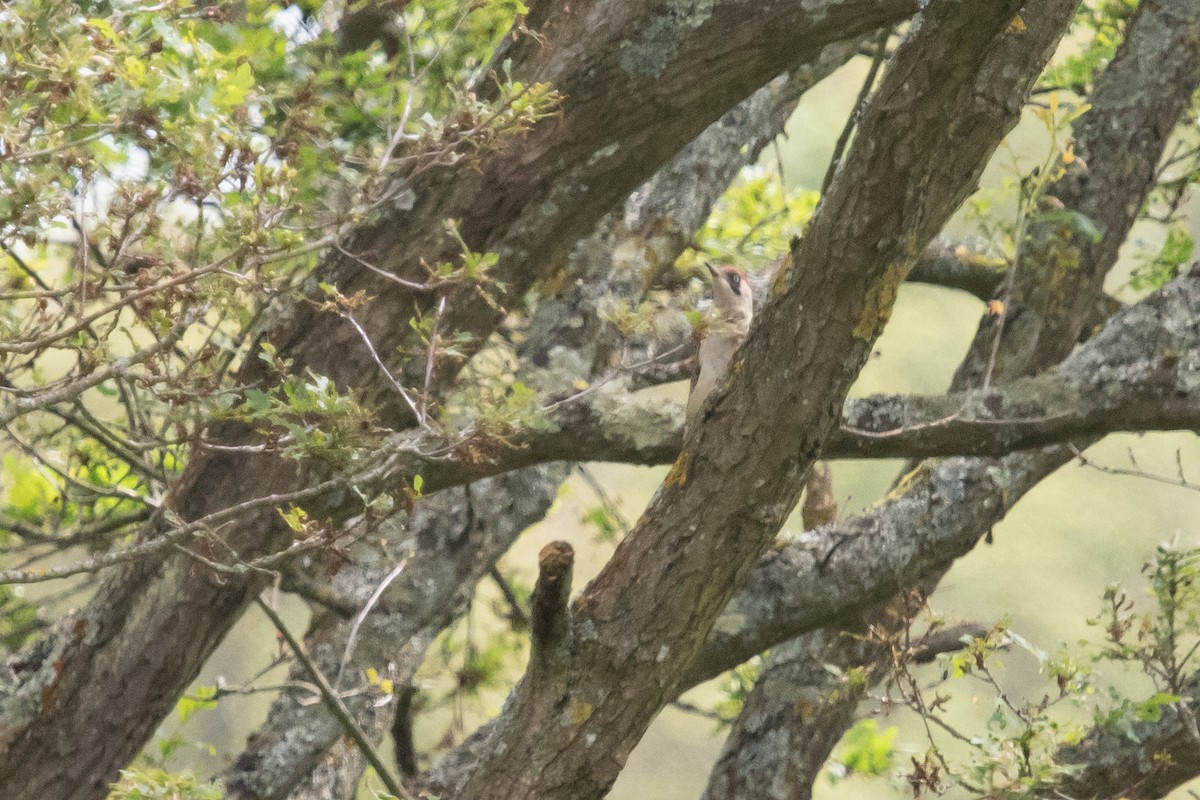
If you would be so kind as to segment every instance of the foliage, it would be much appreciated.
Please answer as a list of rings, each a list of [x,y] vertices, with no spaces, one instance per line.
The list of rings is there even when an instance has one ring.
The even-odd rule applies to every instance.
[[[120,781],[113,785],[108,800],[222,800],[224,793],[217,784],[199,782],[193,775],[174,775],[159,768],[122,770]]]
[[[218,416],[243,420],[259,426],[270,445],[289,457],[297,459],[317,456],[340,464],[350,461],[367,440],[367,435],[373,428],[370,414],[349,396],[339,393],[332,380],[309,372],[305,380],[288,374],[271,393],[248,387],[244,392],[245,401],[225,412],[218,412]]]
[[[1157,547],[1154,559],[1144,564],[1143,571],[1149,578],[1149,590],[1154,602],[1151,608],[1143,610],[1118,586],[1109,586],[1104,595],[1105,606],[1103,615],[1089,622],[1102,628],[1105,635],[1104,657],[1111,660],[1136,664],[1152,679],[1158,691],[1154,697],[1135,708],[1135,715],[1143,721],[1157,719],[1164,705],[1178,708],[1180,713],[1191,714],[1186,704],[1179,701],[1187,691],[1189,676],[1195,671],[1196,653],[1200,641],[1200,548],[1181,548],[1164,544]]]
[[[1081,96],[1089,93],[1094,75],[1112,59],[1123,36],[1124,29],[1137,10],[1137,0],[1086,0],[1078,9],[1073,31],[1085,37],[1085,43],[1078,52],[1071,52],[1047,69],[1040,78],[1040,85],[1052,88],[1068,89]]]
[[[714,712],[719,720],[718,729],[726,727],[733,722],[741,712],[758,678],[762,663],[762,656],[755,657],[737,666],[721,677],[719,685],[720,696],[714,707]]]
[[[520,607],[503,612],[499,605],[482,608],[474,601],[465,615],[440,633],[417,675],[419,711],[436,719],[443,716],[437,712],[449,712],[449,721],[439,739],[438,751],[464,739],[468,731],[470,709],[491,715],[497,692],[507,688],[507,679],[528,657],[527,609],[532,589],[518,582],[512,587]],[[438,752],[429,754],[436,759]]]
[[[1151,604],[1143,608],[1116,585],[1104,591],[1104,612],[1088,622],[1103,631],[1103,642],[1076,654],[1065,648],[1052,656],[1033,646],[1002,621],[983,636],[964,640],[962,650],[941,658],[941,679],[930,685],[913,670],[912,655],[924,639],[911,640],[903,631],[888,643],[893,654],[893,674],[885,683],[885,703],[898,702],[916,712],[925,723],[929,750],[926,758],[903,776],[918,795],[922,789],[941,791],[958,784],[972,796],[992,798],[1030,798],[1044,796],[1078,766],[1058,763],[1061,748],[1079,743],[1089,724],[1115,730],[1133,741],[1141,741],[1139,724],[1158,721],[1168,714],[1180,716],[1188,730],[1196,729],[1191,702],[1196,655],[1200,642],[1200,585],[1196,581],[1200,549],[1161,545],[1145,568]],[[1100,666],[1133,664],[1152,681],[1153,693],[1139,699],[1110,685],[1102,692]],[[984,724],[966,733],[948,720],[952,708],[966,694],[989,697],[992,712]],[[1050,685],[1016,690],[999,679],[1004,665],[1019,653],[1035,658],[1040,676]],[[843,748],[861,748],[876,741],[862,732],[843,742]],[[940,623],[933,618],[931,631]]]
[[[1131,275],[1130,285],[1135,291],[1146,292],[1159,288],[1177,277],[1182,267],[1191,261],[1195,246],[1194,240],[1186,231],[1179,227],[1173,227],[1168,230],[1166,238],[1158,253],[1148,257],[1143,257],[1142,262]]]
[[[39,606],[25,598],[19,591],[19,587],[0,586],[0,646],[9,652],[16,652],[25,644],[32,635],[45,627],[46,623],[39,615]]]
[[[828,773],[832,781],[837,781],[854,774],[872,777],[882,776],[892,768],[895,757],[894,741],[899,731],[894,725],[880,732],[876,719],[867,718],[857,721],[843,736],[838,748],[832,757]]]
[[[80,543],[99,553],[121,545],[161,502],[196,448],[210,446],[202,432],[217,422],[240,422],[265,435],[263,448],[299,460],[316,458],[337,469],[363,468],[375,447],[375,422],[356,397],[311,371],[294,372],[262,332],[279,298],[312,303],[302,284],[317,258],[383,202],[408,202],[412,178],[431,168],[478,158],[556,110],[559,96],[549,87],[482,71],[481,63],[524,6],[510,1],[413,4],[403,16],[403,47],[390,59],[378,42],[347,52],[313,5],[284,7],[254,0],[232,10],[175,0],[95,5],[19,0],[0,9],[0,307],[0,362],[6,431],[0,530],[46,546],[41,557]],[[488,275],[497,255],[470,251],[450,219],[444,233],[462,252],[452,263],[429,264],[429,285],[466,284],[485,297],[504,288]],[[518,384],[477,417],[480,433],[498,435],[538,419],[533,394]],[[422,361],[462,360],[470,348],[462,335],[417,314],[409,323]],[[347,297],[327,284],[321,311],[351,319],[371,298]],[[255,357],[268,365],[268,378],[242,386],[237,371]],[[419,394],[393,380],[401,394]],[[460,88],[473,78],[481,91]]]
[[[259,0],[224,6],[184,2],[12,0],[0,10],[0,381],[4,438],[0,546],[28,557],[23,565],[167,541],[182,525],[173,503],[183,468],[223,425],[257,434],[247,449],[285,456],[304,468],[334,471],[364,499],[362,516],[346,526],[371,547],[379,510],[409,507],[424,495],[421,474],[373,505],[358,480],[379,458],[385,426],[377,403],[283,357],[269,333],[273,316],[296,305],[355,323],[374,298],[311,277],[321,254],[337,252],[374,270],[374,254],[348,252],[349,231],[376,223],[385,204],[409,211],[427,199],[413,190],[418,177],[453,164],[473,169],[557,111],[562,97],[548,84],[514,79],[509,62],[487,60],[502,35],[531,11],[519,0],[401,2],[370,43],[349,49],[332,24],[337,3],[282,6]],[[930,742],[906,776],[916,791],[955,783],[982,797],[1032,797],[1063,777],[1056,749],[1079,740],[1084,727],[1070,707],[1089,709],[1092,721],[1136,736],[1141,723],[1192,713],[1184,698],[1198,640],[1194,553],[1166,548],[1148,569],[1155,605],[1142,611],[1117,588],[1107,596],[1102,653],[1046,655],[1002,623],[941,662],[946,674],[932,691],[915,673],[911,631],[888,642],[896,660],[881,704],[905,703],[929,723]],[[482,343],[452,328],[440,306],[394,320],[406,337],[394,352],[371,353],[419,424],[423,457],[483,466],[526,433],[550,430],[547,401],[534,383],[515,378],[514,336]],[[1013,264],[1008,283],[1032,248],[1077,265],[1080,244],[1098,240],[1096,223],[1052,198],[1053,182],[1085,166],[1074,152],[1069,129],[1088,104],[1059,98],[1085,94],[1114,51],[1136,5],[1132,0],[1097,0],[1083,4],[1076,24],[1085,46],[1045,74],[1036,112],[1052,142],[1037,164],[1017,163],[1002,194],[972,201],[988,264]],[[505,594],[486,616],[477,598],[464,620],[442,633],[421,676],[420,711],[448,709],[452,718],[443,746],[465,736],[467,703],[487,713],[527,656],[528,584],[496,572]],[[782,256],[810,219],[820,196],[786,189],[781,177],[757,167],[742,172],[674,268],[687,277],[709,258],[757,266]],[[441,220],[428,235],[448,243],[412,290],[462,289],[501,311],[500,253],[469,248],[457,221]],[[123,775],[111,798],[220,798],[221,788],[166,771],[166,762],[187,740],[172,736]],[[850,729],[836,757],[843,774],[881,775],[897,768],[896,730],[867,719]],[[652,335],[658,311],[679,299],[648,292],[639,301],[599,299],[598,315],[626,341]],[[13,652],[43,628],[38,605],[12,587],[0,587],[0,647]],[[1138,291],[1160,286],[1192,259],[1195,242],[1175,226],[1130,282]],[[1195,150],[1183,148],[1144,215],[1171,222],[1200,171]],[[1148,699],[1109,692],[1110,706],[1099,707],[1095,663],[1135,664],[1155,682]],[[969,684],[990,698],[991,716],[966,735],[948,722],[941,687]],[[269,496],[270,517],[304,540],[328,524],[299,494]],[[1011,649],[1034,659],[1049,688],[1041,700],[1018,700],[998,669]],[[725,676],[714,715],[726,726],[742,711],[762,663],[756,658]],[[582,521],[605,543],[615,542],[631,527],[599,488]],[[398,686],[394,664],[365,669],[370,701],[392,703]],[[228,694],[223,685],[198,687],[175,707],[182,722]],[[170,546],[204,560],[224,544],[216,524],[195,532],[204,547]],[[470,362],[452,393],[430,390],[438,366]],[[934,734],[962,744],[969,754],[957,762]],[[846,685],[866,689],[865,669],[845,670]],[[335,594],[316,598],[341,612],[353,602]],[[508,332],[519,330],[526,309],[509,309]],[[260,371],[253,382],[238,378],[247,363]],[[399,359],[417,368],[392,370]]]
[[[186,722],[198,711],[215,708],[217,704],[218,686],[199,686],[194,689],[192,694],[180,698],[176,706],[176,712],[181,722]]]
[[[801,234],[816,207],[820,194],[813,191],[795,191],[786,189],[778,175],[756,166],[745,168],[716,204],[706,222],[696,236],[696,248],[684,252],[676,264],[676,268],[686,273],[699,269],[704,261],[711,260],[733,263],[750,263],[759,265],[775,260],[787,252],[792,238]]]

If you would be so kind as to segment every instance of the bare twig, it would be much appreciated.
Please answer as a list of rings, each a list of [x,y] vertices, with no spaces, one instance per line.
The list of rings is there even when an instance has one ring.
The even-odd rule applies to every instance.
[[[1142,478],[1155,482],[1200,492],[1200,485],[1186,479],[1182,474],[1181,467],[1179,477],[1170,477],[1147,472],[1139,468],[1131,469],[1117,468],[1101,464],[1088,458],[1076,446],[1068,444],[1071,450],[1081,466],[1091,468],[1107,474]]]
[[[339,722],[345,732],[358,746],[366,759],[375,770],[389,792],[400,799],[411,800],[410,795],[382,758],[367,735],[357,723],[345,705],[332,688],[326,678],[304,650],[303,646],[290,631],[278,613],[259,596],[254,601],[276,628],[317,686],[326,705]]]
[[[369,262],[360,256],[353,253],[346,249],[339,243],[334,242],[333,247],[344,256],[367,268],[379,276],[396,283],[406,288],[416,291],[427,291],[431,288],[429,285],[406,280]]]
[[[342,311],[338,314],[351,323],[359,334],[373,360],[392,386],[405,402],[421,426],[429,430],[428,425],[416,403],[405,389],[395,378],[379,356],[367,332],[348,311]]]
[[[403,572],[407,565],[409,558],[404,558],[390,571],[375,589],[368,600],[353,618],[345,647],[334,683],[335,688],[340,686],[345,670],[352,658],[361,626],[388,587]]]
[[[876,48],[870,68],[861,88],[853,109],[838,139],[821,185],[821,196],[826,194],[844,154],[845,149],[863,111],[880,69],[887,56],[887,43],[891,33],[891,29],[882,29],[879,34]]]
[[[429,343],[426,361],[424,380],[421,396],[421,411],[419,419],[424,424],[428,413],[430,389],[436,356],[436,350],[439,325],[446,306],[446,297],[442,296],[439,301],[429,339]]]
[[[521,630],[528,630],[530,622],[529,617],[522,607],[519,598],[497,566],[493,565],[489,570],[488,574],[501,592],[509,608],[509,619],[514,629]]]

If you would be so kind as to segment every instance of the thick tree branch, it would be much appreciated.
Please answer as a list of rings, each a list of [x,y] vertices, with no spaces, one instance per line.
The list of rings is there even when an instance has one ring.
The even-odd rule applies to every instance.
[[[657,261],[673,262],[707,216],[709,208],[744,164],[753,162],[763,147],[779,133],[802,92],[848,59],[853,47],[839,44],[826,48],[816,62],[768,85],[715,123],[628,201],[623,215],[613,215],[573,252],[564,296],[542,300],[517,351],[521,364],[520,379],[547,392],[560,391],[608,366],[608,354],[616,349],[615,333],[595,315],[598,307],[616,297],[635,303],[643,290],[645,272]],[[471,526],[463,520],[469,498],[457,491],[437,494],[419,504],[404,536],[389,537],[391,561],[408,558],[407,567],[363,630],[348,677],[355,687],[367,690],[361,674],[386,653],[404,653],[396,663],[396,681],[409,680],[434,632],[460,613],[467,593],[523,529],[541,517],[570,468],[565,464],[552,464],[471,485],[476,511]],[[320,705],[299,705],[285,695],[275,705],[265,726],[257,733],[226,779],[233,796],[244,798],[273,797],[286,790],[338,736]],[[294,793],[292,798],[352,797],[362,760],[338,747]],[[372,557],[347,565],[335,579],[339,593],[362,598],[372,590],[385,572]],[[331,657],[345,638],[343,621],[321,614],[307,637],[311,651]],[[366,701],[353,705],[363,726],[381,732],[387,710]],[[633,342],[630,358],[647,359],[646,343]],[[431,492],[439,481],[432,473],[426,485]]]
[[[481,299],[478,287],[459,284],[439,293],[415,291],[363,267],[360,258],[409,282],[424,282],[423,265],[455,260],[462,254],[443,224],[455,218],[469,247],[501,254],[491,277],[508,285],[513,299],[557,269],[569,248],[610,208],[724,111],[788,67],[832,43],[892,24],[915,10],[909,0],[848,0],[808,3],[723,0],[680,14],[644,0],[606,0],[583,9],[576,4],[537,4],[538,32],[510,44],[513,76],[524,82],[549,81],[568,98],[560,114],[497,149],[455,165],[397,177],[398,189],[412,189],[413,208],[381,205],[374,216],[350,234],[313,276],[350,295],[360,290],[375,298],[357,319],[379,353],[406,358],[404,318],[416,310],[430,312],[446,299],[445,327],[484,340],[506,313]],[[136,753],[265,580],[260,573],[214,577],[183,555],[132,563],[114,570],[86,608],[65,622],[43,649],[42,668],[23,674],[24,683],[0,700],[0,795],[16,798],[102,796],[116,773]],[[286,495],[322,471],[314,465],[229,450],[195,454],[170,501],[185,520],[194,520],[257,496]],[[266,337],[300,371],[308,368],[361,390],[364,399],[384,398],[387,385],[358,333],[344,321],[302,303],[282,314]],[[283,549],[290,536],[273,509],[247,515],[222,531],[225,543],[247,561]],[[359,510],[352,493],[344,492],[311,509],[322,517],[346,518]],[[237,445],[258,442],[238,425],[210,430],[213,442]],[[266,378],[265,364],[250,357],[238,379],[249,385]],[[82,755],[53,770],[42,767],[57,746]],[[97,674],[122,674],[132,662],[139,664],[136,679],[95,684]],[[437,368],[434,382],[443,386],[457,368],[448,359]],[[401,410],[393,415],[396,425],[411,418]]]
[[[846,727],[853,722],[858,705],[867,688],[866,682],[851,683],[845,675],[835,675],[829,665],[841,667],[869,663],[882,654],[882,646],[861,636],[865,629],[849,626],[847,632],[827,628],[779,645],[766,657],[755,684],[711,772],[702,800],[809,800],[813,795],[813,782]],[[792,723],[797,718],[804,720],[802,726]]]
[[[1200,428],[1200,394],[1180,391],[1162,372],[1177,369],[1166,354],[1163,367],[1135,374],[1092,373],[1077,365],[987,389],[931,396],[877,395],[845,401],[841,426],[821,452],[824,458],[915,458],[956,455],[1000,456],[1016,451],[1122,431],[1190,430]],[[620,384],[609,391],[596,391],[590,398],[565,406],[552,418],[557,428],[513,440],[520,449],[500,459],[518,465],[568,458],[641,464],[670,464],[682,446],[682,405],[658,398],[630,398]],[[1121,366],[1126,353],[1096,353],[1097,365]],[[1184,371],[1193,369],[1184,357],[1177,368]]]
[[[1082,331],[1074,324],[1054,326],[1054,320],[1083,317],[1099,294],[1099,281],[1115,256],[1115,249],[1085,252],[1082,266],[1051,246],[1037,257],[1037,270],[1023,263],[1024,274],[1014,274],[1015,297],[1030,301],[1019,308],[1029,316],[1002,342],[993,338],[1000,334],[985,324],[956,383],[960,388],[990,372],[993,362],[1009,366],[999,377],[1010,379],[1037,370],[1042,349],[1053,348],[1064,354]],[[848,720],[815,718],[784,699],[828,682],[828,676],[802,674],[804,650],[764,676],[751,698],[761,706],[738,720],[731,741],[747,726],[754,726],[761,740],[787,736],[798,748],[756,748],[757,739],[722,754],[728,769],[714,772],[712,788],[717,789],[753,775],[759,780],[747,783],[742,796],[772,796],[772,788],[786,783],[796,795],[810,792],[814,772],[803,769],[807,763],[821,760]],[[1137,134],[1139,125],[1161,126],[1164,120],[1152,114],[1142,118],[1128,114],[1127,108],[1148,102],[1162,109],[1176,108],[1170,126],[1195,87],[1194,69],[1184,69],[1185,83],[1162,87],[1172,98],[1156,97],[1153,89],[1134,101],[1110,91],[1097,91],[1100,103],[1093,111],[1084,149],[1104,152],[1112,142],[1135,142],[1139,148],[1126,163],[1094,163],[1098,185],[1118,183],[1127,163],[1156,162],[1165,131],[1161,128]],[[1159,12],[1174,24],[1195,15],[1195,7],[1182,4],[1167,8],[1157,5],[1143,6],[1138,22],[1131,27],[1130,39],[1097,85],[1104,88],[1123,84],[1126,92],[1143,91],[1143,84],[1125,83],[1131,73],[1146,76],[1178,75],[1177,66],[1195,59],[1183,53],[1172,67],[1158,62],[1173,58],[1173,47],[1188,48],[1196,30],[1189,26],[1174,29],[1184,40],[1169,45]],[[1129,792],[1131,786],[1159,779],[1157,775],[1143,776],[1144,765],[1156,764],[1149,751],[1126,745],[1117,757],[1102,748],[1085,754],[1103,763],[1103,767],[1087,769],[1101,780],[1073,782],[1055,795],[1076,797],[1115,796]],[[1066,455],[1062,447],[1021,463],[1010,457],[996,466],[996,473],[1011,475],[1014,470],[1030,475],[1055,464]],[[1151,184],[1150,180],[1125,184],[1135,194],[1119,203],[1106,196],[1104,200],[1117,215],[1137,208]],[[993,498],[958,487],[957,494],[946,494],[942,500],[973,512]],[[1194,763],[1194,743],[1172,754],[1184,756],[1184,762],[1161,761],[1157,773],[1170,773],[1176,783],[1195,768],[1175,769],[1175,764]],[[1113,243],[1122,241],[1130,220],[1117,218],[1107,232]],[[933,588],[945,567],[932,569],[921,581],[923,592]],[[918,472],[915,481],[900,488],[909,494],[926,489],[928,481]],[[876,673],[887,666],[877,657],[857,663]],[[1085,291],[1062,295],[1062,281]],[[773,703],[763,701],[772,691],[780,697]],[[945,464],[929,463],[924,468],[932,472]],[[1002,494],[994,498],[1005,505],[1012,499]],[[890,605],[903,604],[903,594]],[[1037,322],[1051,320],[1044,330]],[[1032,339],[1032,350],[1021,350]],[[805,636],[808,643],[820,634]]]
[[[1075,455],[1069,446],[1013,454],[1000,459],[954,458],[928,462],[902,480],[891,496],[869,513],[802,534],[766,555],[718,620],[710,638],[692,666],[682,685],[690,686],[710,678],[781,641],[847,617],[943,569],[970,550],[1028,490]],[[1161,375],[1180,392],[1200,392],[1200,333],[1193,321],[1200,316],[1200,271],[1195,271],[1118,314],[1089,344],[1064,362],[1062,370],[1094,371],[1102,381],[1105,376]],[[1100,353],[1123,354],[1107,364]]]
[[[1112,63],[1097,80],[1088,100],[1093,108],[1074,124],[1077,154],[1091,167],[1071,170],[1049,190],[1065,207],[1088,218],[1102,234],[1095,242],[1083,230],[1066,230],[1060,222],[1034,219],[1028,241],[1023,243],[1025,267],[1019,266],[1001,331],[998,316],[982,319],[973,347],[953,381],[956,389],[982,385],[996,336],[1001,336],[992,378],[1017,377],[1049,368],[1067,355],[1094,318],[1095,308],[1103,299],[1102,284],[1150,189],[1155,185],[1157,167],[1168,139],[1190,103],[1200,69],[1195,43],[1198,35],[1195,4],[1186,1],[1142,3]]]
[[[781,626],[757,642],[760,646],[823,623],[810,618],[796,626],[812,609],[825,609],[814,615],[834,622],[844,601],[860,594],[878,598],[944,570],[955,558],[970,550],[1027,490],[1074,456],[1071,447],[1051,447],[1044,450],[1010,455],[1000,460],[959,458],[927,462],[906,476],[872,515],[844,522],[768,556],[727,612],[702,656],[694,665],[690,681],[718,673],[730,646],[752,628]],[[1142,8],[1116,58],[1097,80],[1089,125],[1079,132],[1078,145],[1089,151],[1113,153],[1115,158],[1092,163],[1088,179],[1092,187],[1121,187],[1122,194],[1071,196],[1065,188],[1057,194],[1085,205],[1108,238],[1123,240],[1133,219],[1127,210],[1136,209],[1153,186],[1153,173],[1137,166],[1159,161],[1164,143],[1200,82],[1200,50],[1190,46],[1200,27],[1200,16],[1191,0],[1173,0]],[[1176,371],[1174,343],[1194,352],[1196,286],[1194,272],[1114,317],[1097,337],[1063,364],[1060,370],[1080,369],[1082,375],[1113,355],[1126,366],[1111,364],[1096,376],[1131,370],[1149,376],[1159,368]],[[1089,250],[1086,268],[1055,262],[1044,270],[1029,268],[1019,274],[1018,293],[1036,300],[1028,315],[1033,319],[1068,301],[1083,310],[1101,299],[1101,280],[1116,258],[1116,246]],[[1078,294],[1035,291],[1044,282],[1058,286],[1078,271],[1092,276]],[[1067,353],[1079,334],[1076,328],[1058,327],[1055,348]],[[968,358],[979,365],[992,342],[982,335],[986,320]],[[772,592],[806,595],[795,605],[773,606]],[[1025,336],[1011,335],[1000,351],[1013,354],[1024,348]],[[1008,375],[1016,378],[1033,368],[1027,359],[1014,364]],[[830,572],[838,562],[848,571],[846,585]],[[1187,394],[1195,391],[1194,377],[1176,384]],[[742,652],[747,656],[764,648],[753,646]]]
[[[842,400],[890,312],[897,288],[927,243],[969,191],[986,158],[1016,120],[1023,98],[1068,22],[1075,4],[1064,1],[1020,38],[1003,33],[1019,3],[978,4],[933,0],[895,57],[863,119],[858,139],[791,260],[805,268],[788,268],[775,280],[775,289],[735,367],[742,377],[716,396],[705,424],[698,425],[657,497],[598,578],[586,588],[574,606],[577,646],[562,693],[539,691],[530,680],[518,685],[500,717],[449,761],[434,792],[464,798],[504,796],[582,798],[602,796],[651,719],[670,698],[718,614],[795,504],[801,480],[836,423]]]

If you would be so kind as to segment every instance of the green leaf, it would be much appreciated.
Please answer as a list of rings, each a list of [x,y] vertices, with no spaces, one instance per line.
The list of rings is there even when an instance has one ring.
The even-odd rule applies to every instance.
[[[1177,695],[1163,692],[1159,692],[1138,705],[1135,712],[1139,720],[1149,722],[1157,722],[1161,719],[1163,707],[1179,702],[1183,699]]]
[[[218,703],[216,699],[217,686],[197,686],[192,695],[184,695],[177,703],[176,711],[181,721],[185,722],[198,711],[217,707]]]
[[[892,766],[894,756],[893,742],[899,730],[893,726],[880,733],[875,719],[864,719],[855,724],[844,736],[841,745],[842,752],[839,759],[849,772],[872,776],[882,775]]]
[[[267,393],[257,389],[250,388],[245,391],[246,401],[250,408],[255,411],[263,411],[269,408],[272,404],[272,397]]]
[[[227,110],[242,104],[255,82],[253,71],[248,63],[242,63],[232,74],[228,74],[224,80],[219,83],[216,91],[213,96],[213,104],[219,110]]]
[[[131,768],[121,771],[121,779],[113,785],[108,800],[222,800],[223,793],[220,787],[211,783],[201,783],[191,774],[175,775],[158,768],[145,769]]]
[[[278,508],[278,512],[285,523],[294,533],[298,533],[302,532],[308,517],[307,513],[302,508],[292,505],[286,512]]]

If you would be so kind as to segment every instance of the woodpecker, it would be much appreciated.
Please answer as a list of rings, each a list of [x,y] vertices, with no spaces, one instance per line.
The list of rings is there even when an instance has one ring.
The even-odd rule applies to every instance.
[[[707,399],[720,382],[726,371],[734,353],[747,337],[753,316],[751,289],[744,272],[733,266],[715,266],[705,263],[712,282],[713,304],[707,328],[699,347],[697,367],[694,371],[687,408],[687,426],[690,430],[699,422]]]

